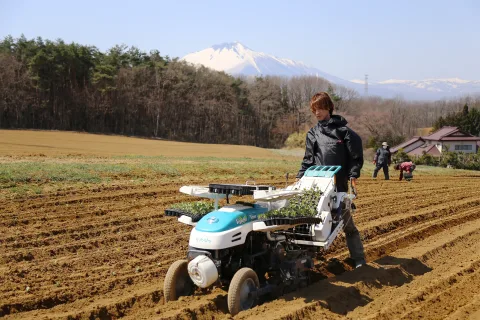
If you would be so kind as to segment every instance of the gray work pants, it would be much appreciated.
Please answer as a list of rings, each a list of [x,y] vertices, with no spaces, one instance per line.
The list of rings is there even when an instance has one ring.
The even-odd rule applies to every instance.
[[[344,210],[343,215],[344,222],[345,224],[344,228],[346,239],[347,245],[351,258],[357,262],[365,262],[365,257],[363,245],[360,236],[359,232],[357,228],[354,223],[353,218],[350,210]]]
[[[385,180],[389,180],[389,171],[388,164],[386,163],[382,164],[377,164],[376,167],[373,172],[373,178],[376,178],[378,173],[381,168],[383,168],[384,176],[385,176]]]

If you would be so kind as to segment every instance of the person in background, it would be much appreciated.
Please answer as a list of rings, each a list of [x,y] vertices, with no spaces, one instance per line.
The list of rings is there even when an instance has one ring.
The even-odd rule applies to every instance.
[[[409,180],[413,179],[413,171],[415,170],[416,166],[413,162],[402,162],[404,163],[397,164],[394,166],[395,170],[400,170],[399,182],[400,180],[401,182],[402,178],[405,178],[406,181],[411,181]]]
[[[374,159],[373,162],[376,166],[373,172],[373,178],[377,179],[377,175],[379,171],[379,170],[383,168],[384,176],[385,176],[385,180],[389,180],[389,167],[391,163],[391,154],[390,149],[387,143],[388,142],[383,142],[381,148],[377,149],[377,151]]]
[[[308,168],[315,165],[337,165],[342,167],[336,175],[336,186],[338,192],[348,192],[348,182],[350,178],[355,187],[356,179],[360,177],[360,172],[364,162],[363,155],[362,140],[353,130],[346,126],[348,122],[341,116],[332,114],[335,106],[327,92],[321,92],[316,94],[311,98],[310,105],[312,113],[316,116],[318,123],[308,131],[306,139],[306,148],[304,157],[299,171],[296,177],[297,182]],[[345,223],[344,229],[346,236],[346,240],[350,255],[354,262],[356,268],[360,267],[366,263],[363,245],[357,228],[354,223],[350,210],[346,210],[343,216]]]

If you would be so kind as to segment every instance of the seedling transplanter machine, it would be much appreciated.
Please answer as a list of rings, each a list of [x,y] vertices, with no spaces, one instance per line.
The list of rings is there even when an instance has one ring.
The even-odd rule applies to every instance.
[[[183,186],[180,191],[187,194],[215,200],[215,210],[199,218],[192,215],[172,212],[168,214],[178,216],[178,221],[193,227],[190,236],[187,258],[173,263],[168,270],[164,283],[164,296],[166,302],[176,300],[181,296],[192,295],[196,288],[208,288],[215,285],[228,289],[228,310],[233,315],[252,307],[267,295],[276,296],[309,284],[309,273],[313,266],[313,257],[320,251],[328,249],[344,226],[343,213],[352,209],[352,201],[355,197],[355,189],[350,193],[336,192],[335,174],[342,168],[338,166],[314,166],[309,168],[298,182],[283,189],[277,189],[273,186],[255,185],[211,184],[207,187],[193,186]],[[315,215],[310,217],[297,216],[292,218],[268,217],[268,212],[287,206],[291,198],[313,189],[322,191]],[[228,198],[233,195],[253,195],[255,203],[239,202],[218,208],[218,199]]]

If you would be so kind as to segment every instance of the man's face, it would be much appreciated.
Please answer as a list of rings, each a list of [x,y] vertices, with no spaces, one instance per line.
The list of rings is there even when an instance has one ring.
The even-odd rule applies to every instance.
[[[330,119],[330,117],[329,110],[321,109],[316,108],[315,111],[315,115],[318,121],[326,120]]]

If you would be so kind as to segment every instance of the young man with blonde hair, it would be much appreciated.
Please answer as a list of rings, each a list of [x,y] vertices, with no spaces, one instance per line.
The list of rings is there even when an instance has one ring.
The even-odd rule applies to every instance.
[[[316,116],[318,123],[308,131],[306,141],[306,148],[304,157],[296,179],[300,179],[308,168],[314,165],[338,165],[342,167],[336,176],[337,188],[337,192],[348,192],[348,182],[350,178],[354,183],[360,176],[360,171],[363,165],[363,151],[361,138],[351,129],[347,127],[347,121],[341,116],[337,115],[333,115],[334,105],[328,93],[324,92],[319,92],[313,96],[310,102],[310,107],[312,112]],[[351,257],[355,263],[355,267],[359,267],[365,264],[365,258],[363,246],[358,230],[355,225],[351,216],[350,211],[344,215],[345,226],[344,229],[346,236],[347,244]]]

